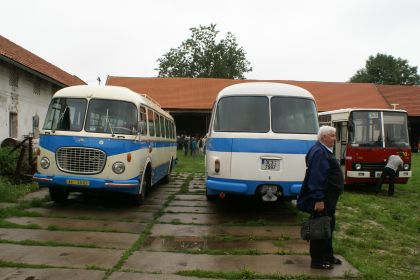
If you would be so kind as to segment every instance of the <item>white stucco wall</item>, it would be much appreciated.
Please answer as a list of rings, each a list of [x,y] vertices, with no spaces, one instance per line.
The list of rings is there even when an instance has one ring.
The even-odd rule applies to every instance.
[[[37,113],[39,117],[39,126],[41,129],[45,118],[49,103],[53,94],[53,84],[19,68],[0,60],[0,143],[6,138],[10,137],[10,122],[9,117],[11,112],[16,113],[18,122],[17,129],[17,139],[23,139],[23,136],[33,132],[32,118]],[[19,78],[17,87],[11,86],[9,82],[10,76],[10,71],[14,69],[17,70]],[[40,84],[40,90],[39,95],[34,93],[35,82]]]

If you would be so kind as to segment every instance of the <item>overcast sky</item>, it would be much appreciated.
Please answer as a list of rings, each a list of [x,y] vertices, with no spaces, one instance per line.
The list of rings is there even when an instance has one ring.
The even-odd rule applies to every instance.
[[[71,74],[76,75],[89,84],[97,84],[96,78],[100,76],[104,84],[107,76],[157,77],[157,59],[172,48],[176,48],[191,35],[189,28],[215,23],[223,38],[229,30],[235,35],[239,44],[247,52],[246,56],[254,70],[244,75],[248,79],[264,79],[345,82],[359,69],[363,67],[369,56],[383,53],[407,59],[411,66],[420,66],[420,0],[287,0],[213,0],[209,1],[191,0],[123,0],[116,1],[100,0],[0,0],[0,34],[12,41]]]

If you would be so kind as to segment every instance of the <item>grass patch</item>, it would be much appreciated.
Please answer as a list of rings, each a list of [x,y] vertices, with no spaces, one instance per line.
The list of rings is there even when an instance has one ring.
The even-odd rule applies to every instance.
[[[346,190],[340,199],[337,208],[337,230],[335,234],[335,248],[337,253],[341,254],[362,273],[364,279],[420,279],[420,260],[418,240],[420,239],[420,211],[419,206],[420,192],[419,188],[420,168],[420,154],[413,154],[412,162],[413,176],[406,185],[396,185],[394,196],[390,197],[386,196],[387,185],[383,184],[383,194],[375,195],[372,189],[362,188]]]
[[[34,183],[24,184],[14,184],[6,177],[0,176],[0,202],[17,202],[18,198],[28,193],[38,190],[38,186]]]
[[[182,151],[178,149],[177,154],[177,162],[174,168],[174,172],[187,172],[196,174],[199,173],[203,173],[205,172],[205,168],[204,155],[198,155],[192,156],[188,155],[184,155]]]

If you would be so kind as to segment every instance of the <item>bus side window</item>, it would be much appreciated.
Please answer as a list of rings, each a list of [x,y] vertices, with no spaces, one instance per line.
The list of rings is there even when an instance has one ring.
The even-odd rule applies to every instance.
[[[161,137],[161,131],[160,116],[159,114],[155,112],[155,118],[156,122],[155,120],[156,130],[156,137]]]
[[[147,109],[148,119],[149,135],[149,136],[154,137],[155,135],[155,117],[154,113],[151,109]]]
[[[146,109],[142,106],[140,106],[140,114],[139,129],[139,133],[142,135],[147,135],[147,124],[146,113]]]

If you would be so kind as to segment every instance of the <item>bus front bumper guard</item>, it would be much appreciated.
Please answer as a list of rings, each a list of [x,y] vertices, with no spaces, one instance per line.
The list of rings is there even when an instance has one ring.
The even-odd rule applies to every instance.
[[[38,182],[40,187],[47,187],[55,185],[65,186],[72,187],[77,187],[97,189],[114,188],[135,188],[139,187],[139,181],[135,179],[129,180],[109,180],[98,178],[83,177],[67,176],[54,176],[44,175],[36,172],[33,176],[33,181]]]
[[[372,177],[370,171],[347,171],[347,177],[352,178],[378,178],[381,176],[382,172],[383,171],[375,171]],[[412,175],[412,171],[398,171],[396,177],[399,178],[410,178]]]

